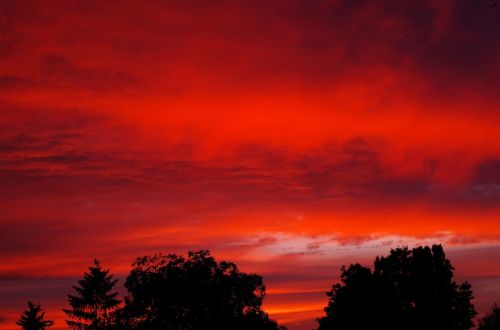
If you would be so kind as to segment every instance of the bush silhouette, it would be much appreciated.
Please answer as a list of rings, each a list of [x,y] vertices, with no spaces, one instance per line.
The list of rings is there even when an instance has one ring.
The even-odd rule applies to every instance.
[[[19,326],[24,330],[43,330],[51,326],[55,323],[51,320],[44,320],[44,313],[40,305],[36,305],[30,301],[27,301],[28,309],[24,311],[20,318],[16,323]]]
[[[480,319],[479,324],[478,330],[496,330],[500,329],[500,309],[495,303],[491,311],[484,316],[484,317]]]
[[[261,308],[265,292],[265,287],[261,276],[254,274],[248,274],[240,272],[235,264],[230,262],[218,262],[211,256],[207,250],[188,252],[188,258],[174,254],[166,256],[158,255],[142,257],[137,259],[130,274],[127,279],[125,285],[129,293],[125,300],[124,312],[128,328],[134,328],[144,330],[214,329],[271,330],[279,329],[277,325]]]
[[[453,281],[453,268],[440,245],[429,247],[419,247],[412,250],[405,248],[393,249],[387,257],[379,257],[375,259],[373,271],[358,264],[342,268],[341,284],[335,284],[327,294],[329,298],[328,305],[325,309],[326,315],[318,320],[320,330],[332,329],[339,330],[360,329],[415,330],[419,329],[436,330],[467,330],[473,328],[473,319],[476,313],[471,301],[473,297],[470,285],[466,282],[459,285]]]

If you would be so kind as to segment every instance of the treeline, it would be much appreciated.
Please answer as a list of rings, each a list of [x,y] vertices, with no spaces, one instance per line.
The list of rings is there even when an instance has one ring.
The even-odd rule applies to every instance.
[[[68,308],[62,310],[67,316],[66,325],[77,330],[187,330],[191,329],[250,330],[277,330],[286,328],[277,324],[261,307],[266,292],[262,277],[256,274],[242,273],[233,262],[217,262],[206,249],[187,253],[187,257],[176,255],[156,255],[137,258],[125,282],[128,294],[121,300],[115,290],[117,279],[96,260],[73,288],[73,294],[68,295]],[[376,258],[372,269],[355,264],[342,268],[341,283],[337,283],[327,292],[328,302],[324,309],[325,315],[317,320],[319,330],[356,330],[360,329],[413,330],[421,329],[434,330],[468,330],[473,328],[476,311],[472,303],[473,293],[469,283],[456,283],[453,279],[454,269],[440,245],[412,249],[400,248],[391,250],[388,256]],[[16,323],[25,330],[42,330],[54,326],[54,321],[46,320],[41,306],[28,301],[28,307]],[[491,311],[479,320],[479,330],[500,329],[500,309],[495,304]]]

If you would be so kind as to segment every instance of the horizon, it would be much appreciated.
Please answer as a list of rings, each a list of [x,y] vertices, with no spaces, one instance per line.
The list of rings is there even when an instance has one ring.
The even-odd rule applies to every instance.
[[[500,8],[488,0],[428,0],[417,2],[352,0],[202,1],[78,1],[5,0],[0,3],[0,252],[0,330],[13,329],[28,299],[41,303],[47,317],[56,321],[55,330],[62,325],[68,291],[95,257],[122,282],[136,257],[162,252],[184,254],[189,250],[208,249],[217,260],[233,260],[242,272],[262,274],[267,290],[263,308],[271,317],[292,330],[310,330],[328,302],[325,292],[339,280],[340,266],[358,262],[371,267],[374,258],[396,247],[441,244],[455,267],[456,282],[470,281],[480,315],[500,301],[500,102],[497,89],[500,84]]]

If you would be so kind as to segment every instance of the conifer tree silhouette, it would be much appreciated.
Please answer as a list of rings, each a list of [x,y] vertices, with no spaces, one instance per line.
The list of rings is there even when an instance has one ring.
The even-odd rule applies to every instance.
[[[16,323],[19,326],[24,330],[43,330],[51,326],[55,323],[51,320],[44,320],[44,314],[45,314],[41,308],[40,304],[36,305],[30,301],[27,301],[28,309],[24,311],[20,318]]]
[[[479,325],[478,330],[496,330],[500,329],[500,307],[498,307],[496,303],[492,306],[492,310],[479,320]]]
[[[94,260],[94,264],[88,268],[90,272],[85,272],[83,278],[78,281],[79,286],[72,286],[77,295],[68,295],[68,302],[72,309],[62,309],[71,320],[66,320],[68,326],[78,330],[102,330],[107,329],[112,325],[113,313],[118,307],[121,301],[117,299],[118,292],[111,292],[116,284],[118,280],[113,278],[113,275],[110,275],[108,270],[103,269],[98,260]]]

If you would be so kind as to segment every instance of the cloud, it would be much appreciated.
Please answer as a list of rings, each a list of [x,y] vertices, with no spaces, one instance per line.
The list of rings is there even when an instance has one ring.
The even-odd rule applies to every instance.
[[[500,184],[500,159],[491,158],[493,159],[485,159],[476,167],[476,171],[475,175],[474,182],[478,184]]]
[[[64,88],[70,86],[74,88],[85,88],[93,91],[108,92],[111,90],[123,89],[132,86],[137,89],[139,85],[137,77],[130,73],[104,68],[86,67],[82,65],[78,65],[73,63],[63,56],[52,54],[43,54],[40,59],[40,70],[41,76],[53,82],[55,88]]]
[[[181,3],[127,1],[120,5],[99,1],[44,2],[36,1],[2,1],[0,5],[0,171],[1,247],[6,257],[0,271],[1,276],[75,276],[94,256],[105,258],[116,271],[124,274],[135,256],[162,251],[182,252],[195,248],[209,248],[220,256],[266,275],[278,296],[270,308],[292,323],[311,316],[341,264],[372,257],[396,245],[445,242],[461,266],[482,258],[463,251],[486,251],[488,262],[460,274],[498,277],[492,260],[500,233],[498,96],[498,12],[486,2],[457,0],[409,2],[350,0],[250,2],[185,0]],[[296,293],[309,302],[302,307],[285,303]]]

